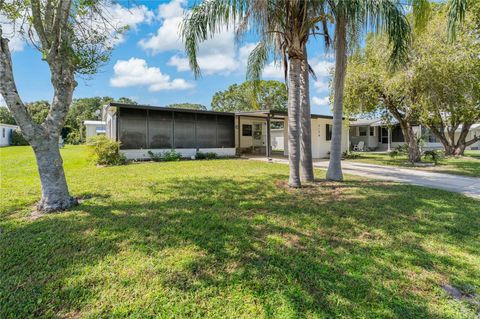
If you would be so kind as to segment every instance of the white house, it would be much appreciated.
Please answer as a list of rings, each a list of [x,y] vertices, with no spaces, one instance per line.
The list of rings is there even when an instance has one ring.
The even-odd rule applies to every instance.
[[[104,121],[85,120],[83,124],[84,124],[86,133],[86,138],[87,138],[99,135],[105,135],[106,133],[106,125]]]
[[[231,156],[244,154],[272,156],[272,150],[282,150],[284,156],[288,155],[287,141],[288,129],[276,130],[272,138],[272,122],[284,122],[283,127],[287,128],[288,116],[286,112],[264,110],[233,113],[183,109],[116,103],[111,102],[104,110],[103,117],[106,123],[106,135],[111,138],[121,143],[120,148],[128,159],[149,159],[148,152],[158,153],[173,149],[186,157],[192,156],[199,152],[213,152],[223,156]],[[332,125],[333,119],[329,116],[312,114],[312,154],[314,158],[324,158],[329,156]],[[343,134],[342,151],[346,151],[348,147],[348,134]],[[279,143],[283,134],[283,146],[279,147]],[[349,128],[346,125],[344,132]]]
[[[2,146],[6,146],[11,145],[12,141],[12,139],[13,131],[19,128],[19,127],[15,125],[5,124],[0,123],[0,147]]]
[[[361,119],[350,122],[349,137],[352,147],[358,146],[363,144],[363,150],[368,151],[388,151],[404,143],[404,137],[399,124],[393,123],[387,126],[387,123],[382,120],[378,119]],[[418,138],[422,137],[425,142],[424,149],[442,149],[443,145],[431,131],[426,127],[421,125],[417,125],[412,128]],[[480,123],[471,126],[466,140],[471,140],[475,135],[480,136]],[[480,149],[480,141],[466,148],[474,150]],[[461,131],[461,126],[455,131],[455,138],[458,139]]]

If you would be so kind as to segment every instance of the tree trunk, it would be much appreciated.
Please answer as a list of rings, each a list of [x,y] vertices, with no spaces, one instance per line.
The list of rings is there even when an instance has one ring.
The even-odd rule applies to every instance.
[[[343,180],[343,177],[341,165],[341,149],[343,122],[342,124],[343,110],[343,104],[344,86],[347,61],[346,21],[343,15],[339,13],[335,25],[335,56],[336,60],[335,64],[334,89],[333,123],[329,165],[326,177],[327,179],[339,181]]]
[[[60,131],[64,124],[68,108],[72,100],[73,92],[76,85],[73,68],[69,67],[67,59],[63,56],[59,56],[55,62],[48,61],[51,72],[51,79],[55,90],[53,102],[46,119],[41,125],[33,121],[19,95],[16,86],[13,73],[11,56],[7,39],[2,37],[2,30],[0,25],[0,92],[13,115],[23,134],[32,147],[35,154],[42,187],[42,197],[36,208],[42,211],[49,212],[68,209],[77,202],[70,196],[63,169],[63,162],[59,151],[58,142]]]
[[[407,145],[408,149],[408,154],[409,162],[413,163],[420,162],[421,162],[421,151],[418,144],[418,141],[412,127],[408,122],[404,121],[402,122],[401,123],[402,132],[404,135],[405,141]]]
[[[37,209],[44,212],[61,211],[69,208],[77,203],[76,199],[70,196],[64,172],[62,159],[60,153],[58,143],[58,137],[54,137],[40,142],[36,145],[32,146],[35,154],[41,182],[42,192],[42,197],[40,201],[37,205]]]
[[[288,183],[290,187],[298,188],[301,187],[301,183],[299,174],[300,154],[299,140],[300,140],[300,96],[300,82],[302,63],[301,59],[298,56],[293,58],[290,58],[288,80],[289,87],[288,88],[288,143],[289,165],[290,170],[289,181]]]
[[[309,94],[309,71],[307,53],[306,44],[304,47],[304,56],[301,67],[300,96],[301,106],[300,104],[301,118],[301,127],[300,150],[300,174],[302,182],[314,182],[314,176],[312,156],[312,147],[311,124],[311,114]]]

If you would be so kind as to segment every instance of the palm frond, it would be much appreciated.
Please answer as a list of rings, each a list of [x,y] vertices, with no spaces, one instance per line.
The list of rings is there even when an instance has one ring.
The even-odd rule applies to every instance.
[[[456,32],[458,25],[464,21],[465,17],[468,7],[468,0],[450,0],[448,4],[448,32],[449,40],[454,41],[456,37]]]

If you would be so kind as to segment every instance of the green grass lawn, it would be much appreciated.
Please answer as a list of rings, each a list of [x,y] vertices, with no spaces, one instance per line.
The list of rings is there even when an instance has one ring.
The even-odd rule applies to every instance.
[[[300,190],[289,190],[285,186],[289,171],[286,165],[244,160],[226,160],[131,164],[123,167],[98,168],[86,161],[84,147],[67,146],[62,152],[71,193],[83,199],[80,205],[71,210],[34,219],[30,214],[39,195],[39,183],[32,153],[28,147],[0,148],[1,189],[0,202],[0,318],[342,318],[474,318],[480,309],[472,299],[454,300],[442,289],[442,285],[451,284],[466,294],[480,295],[480,202],[455,193],[419,187],[350,178],[344,183],[320,182]],[[317,177],[324,178],[324,171],[317,171]]]
[[[446,157],[440,160],[438,164],[434,167],[415,167],[415,169],[427,170],[432,171],[446,173],[463,175],[476,177],[480,177],[480,151],[466,151],[465,156],[459,157]],[[394,158],[392,158],[386,153],[355,152],[359,157],[351,160],[355,161],[383,165],[388,165],[408,167],[413,168],[411,164],[408,161],[406,156],[401,156]],[[428,160],[421,159],[426,162],[432,162]]]

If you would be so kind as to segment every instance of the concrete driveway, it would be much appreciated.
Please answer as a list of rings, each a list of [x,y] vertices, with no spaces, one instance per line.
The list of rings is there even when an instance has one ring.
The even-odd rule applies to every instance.
[[[480,199],[480,178],[433,172],[411,169],[362,163],[346,161],[342,161],[342,169],[345,174],[356,175],[374,179],[398,182],[434,188],[461,193],[467,196]],[[329,163],[326,159],[325,161],[315,161],[313,165],[317,168],[327,169]],[[273,162],[288,164],[288,159],[284,158],[274,158]],[[267,160],[264,158],[250,158],[257,160]]]

